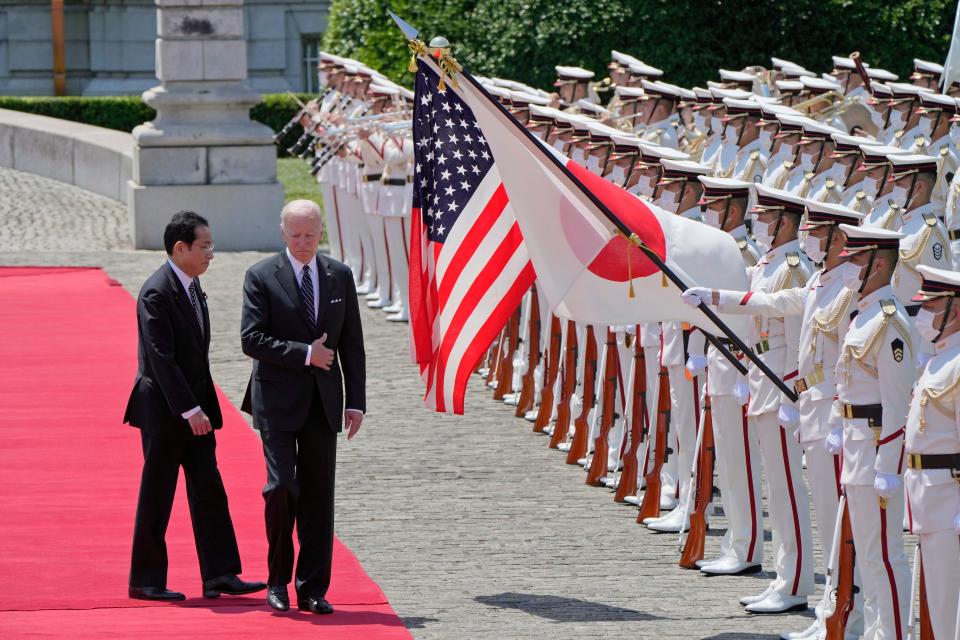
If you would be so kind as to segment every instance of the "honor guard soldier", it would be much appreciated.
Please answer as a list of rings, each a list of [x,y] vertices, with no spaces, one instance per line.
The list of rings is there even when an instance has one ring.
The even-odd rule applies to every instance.
[[[738,372],[716,348],[709,346],[707,350],[708,373],[705,390],[712,404],[712,418],[718,477],[724,511],[728,525],[717,556],[699,562],[700,570],[708,575],[736,575],[760,572],[763,556],[763,535],[760,448],[756,430],[748,425],[745,406],[748,400],[749,390],[746,378]],[[700,176],[704,189],[701,201],[703,222],[730,234],[738,244],[746,267],[751,268],[760,260],[762,253],[746,231],[745,219],[752,183],[715,177]],[[730,350],[734,349],[732,342],[720,339]]]
[[[922,304],[916,323],[920,340],[935,344],[935,353],[927,363],[914,388],[906,428],[906,451],[907,469],[904,475],[908,504],[907,515],[910,528],[919,538],[926,605],[934,638],[954,638],[960,582],[960,439],[960,272],[919,266],[924,281],[914,301]]]
[[[878,137],[893,146],[899,146],[898,139],[904,136],[906,128],[916,107],[919,103],[919,94],[928,90],[918,86],[899,82],[889,82],[884,85],[893,92],[889,105],[886,129]]]
[[[764,175],[760,183],[769,188],[784,189],[790,177],[790,173],[796,164],[798,144],[802,136],[802,129],[799,119],[801,114],[777,113],[775,116],[780,125],[774,135],[773,149]]]
[[[904,463],[903,440],[910,391],[916,376],[915,358],[917,342],[908,317],[891,284],[903,234],[879,228],[859,227],[844,224],[839,227],[848,236],[843,254],[854,268],[844,271],[847,287],[860,297],[842,345],[836,371],[837,399],[830,418],[831,432],[827,444],[831,451],[842,452],[841,482],[845,492],[864,595],[865,636],[885,640],[905,637],[909,599],[909,572],[903,541],[904,494],[901,477]]]
[[[557,93],[558,103],[561,108],[569,108],[582,99],[586,99],[591,102],[599,103],[599,98],[591,85],[591,81],[595,76],[594,72],[578,67],[557,65],[555,69],[557,76],[554,86],[557,87]]]
[[[863,187],[863,180],[865,175],[862,152],[863,146],[881,146],[878,142],[869,138],[834,133],[832,137],[834,141],[834,149],[833,154],[835,166],[843,167],[844,176],[841,182],[840,205],[858,212],[864,214],[870,210],[875,192],[869,195]],[[878,189],[878,183],[873,186]]]
[[[761,104],[753,101],[730,99],[724,99],[727,114],[725,120],[727,125],[732,125],[736,134],[736,143],[737,149],[732,176],[733,179],[752,183],[760,182],[766,170],[767,159],[766,154],[769,148],[764,149],[760,136],[760,122],[762,118]]]
[[[792,433],[798,417],[796,410],[777,387],[754,364],[749,369],[750,398],[747,413],[750,427],[757,432],[768,483],[768,505],[775,543],[775,578],[762,593],[740,599],[748,611],[755,613],[776,613],[807,609],[807,598],[814,590],[809,498],[802,476],[802,451],[799,443]],[[805,286],[811,275],[811,263],[802,252],[797,236],[805,208],[804,201],[786,192],[756,185],[757,199],[754,238],[767,251],[750,273],[750,290],[772,294],[783,290]],[[796,378],[801,321],[800,316],[769,315],[756,317],[751,335],[755,350],[776,375],[788,382]],[[723,313],[750,313],[743,309],[751,296],[723,296],[716,290],[709,296],[701,289],[686,297],[705,297]]]
[[[644,115],[642,140],[670,148],[677,149],[679,145],[678,129],[681,125],[680,118],[677,108],[681,96],[679,88],[659,81],[654,82],[643,80],[642,85],[645,95]]]
[[[933,91],[939,91],[939,87],[944,70],[943,66],[937,63],[914,58],[914,70],[909,79],[915,85]]]

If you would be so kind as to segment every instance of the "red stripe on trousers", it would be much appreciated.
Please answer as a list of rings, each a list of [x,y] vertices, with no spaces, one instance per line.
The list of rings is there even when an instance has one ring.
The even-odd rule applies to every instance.
[[[746,472],[750,506],[751,526],[751,538],[748,550],[747,562],[752,562],[758,537],[758,531],[759,525],[756,514],[757,505],[754,491],[752,473],[751,456],[749,440],[749,434],[748,419],[746,413],[746,404],[741,408],[742,416],[743,438],[746,461]]]
[[[803,558],[802,553],[802,544],[798,510],[792,484],[792,476],[789,462],[786,435],[784,428],[780,428],[781,444],[788,491],[792,509],[797,547],[797,560],[795,570],[795,575],[791,595],[796,595],[798,589],[802,563]]]
[[[895,579],[893,574],[893,570],[889,560],[886,531],[887,527],[886,516],[886,509],[878,506],[880,510],[881,532],[880,530],[883,561],[890,587],[893,604],[893,610],[896,629],[896,636],[897,640],[902,640],[902,635],[899,605],[899,596]],[[900,526],[901,522],[896,525]]]

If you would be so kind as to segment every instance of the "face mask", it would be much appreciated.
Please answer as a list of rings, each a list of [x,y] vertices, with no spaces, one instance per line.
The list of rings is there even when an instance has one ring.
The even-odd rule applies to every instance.
[[[762,129],[759,133],[759,145],[763,150],[768,151],[772,148],[772,144],[773,140],[771,131],[766,129]]]
[[[586,168],[590,171],[596,174],[600,174],[600,162],[598,157],[592,155],[586,158]]]
[[[558,138],[553,143],[553,147],[558,151],[562,153],[563,153],[565,145],[565,142]]]
[[[846,268],[842,271],[841,276],[845,286],[852,291],[857,291],[860,289],[862,280],[861,277],[862,267],[849,262],[845,263]]]
[[[320,71],[318,74],[318,78],[319,86],[323,87],[327,86],[328,78],[328,73],[324,71]]]
[[[625,169],[618,166],[614,166],[606,177],[610,181],[618,185],[623,185],[626,178]]]
[[[702,132],[707,131],[708,124],[706,118],[698,112],[694,115],[693,120],[695,128]]]
[[[711,117],[711,128],[713,132],[719,132],[723,130],[723,125],[720,117]]]
[[[677,207],[677,194],[676,193],[664,190],[655,202],[656,205],[670,212],[675,212]]]
[[[804,240],[804,251],[809,258],[815,263],[822,263],[827,253],[821,249],[821,239],[808,234]]]
[[[738,136],[736,128],[732,125],[726,125],[723,136],[725,140],[731,142],[735,142]]]
[[[714,228],[719,229],[721,228],[721,217],[722,213],[719,211],[711,209],[702,210],[702,221],[706,224]]]
[[[579,164],[584,165],[586,160],[586,155],[584,150],[580,148],[574,148],[571,154],[572,159]]]
[[[898,110],[894,109],[890,111],[889,122],[889,128],[893,130],[898,130],[902,128],[905,124],[904,117],[903,113]]]
[[[933,124],[931,120],[927,118],[923,118],[918,122],[917,127],[918,133],[928,138],[932,135],[932,126]]]
[[[956,125],[951,126],[948,134],[951,142],[955,145],[960,144],[960,126]]]
[[[935,342],[941,333],[934,325],[935,314],[927,309],[921,308],[918,312],[915,319],[917,332],[926,341]]]
[[[699,221],[701,220],[700,210],[698,206],[695,206],[684,211],[679,214],[680,216],[690,220]]]
[[[785,158],[792,156],[794,152],[795,143],[782,143],[780,148],[777,154]]]
[[[872,197],[876,195],[879,189],[878,179],[873,177],[865,177],[860,184],[861,188],[867,195]]]
[[[868,107],[869,111],[869,114],[872,124],[879,129],[883,129],[883,115],[878,110]]]
[[[763,249],[768,250],[771,248],[774,238],[771,234],[773,222],[764,223],[764,222],[755,221],[753,225],[753,234],[756,241]]]
[[[811,153],[807,153],[805,152],[800,154],[799,164],[801,168],[805,171],[812,171],[814,164],[814,155]]]
[[[894,186],[889,195],[889,201],[900,205],[901,207],[907,205],[908,193],[907,188],[900,186]]]

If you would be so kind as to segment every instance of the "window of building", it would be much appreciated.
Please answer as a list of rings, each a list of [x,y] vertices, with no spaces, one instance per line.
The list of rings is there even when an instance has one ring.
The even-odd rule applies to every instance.
[[[319,55],[321,35],[304,35],[302,38],[303,66],[304,80],[303,85],[306,93],[313,94],[319,92],[317,67],[319,60]]]

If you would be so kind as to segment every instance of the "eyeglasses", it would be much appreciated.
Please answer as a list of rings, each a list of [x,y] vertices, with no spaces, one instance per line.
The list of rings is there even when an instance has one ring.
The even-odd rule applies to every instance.
[[[215,248],[215,244],[210,244],[209,246],[205,246],[199,247],[199,251],[206,254],[213,255]]]

